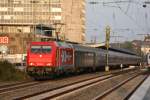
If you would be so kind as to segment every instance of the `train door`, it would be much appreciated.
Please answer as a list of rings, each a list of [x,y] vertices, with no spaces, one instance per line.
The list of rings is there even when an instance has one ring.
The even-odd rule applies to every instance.
[[[60,65],[60,50],[61,49],[57,48],[56,53],[56,66],[59,67]]]

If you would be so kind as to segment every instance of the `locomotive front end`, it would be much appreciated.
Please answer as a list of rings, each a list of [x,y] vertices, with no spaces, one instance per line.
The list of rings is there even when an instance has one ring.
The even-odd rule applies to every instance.
[[[55,67],[55,58],[56,60],[55,51],[54,53],[55,49],[56,49],[54,44],[53,43],[43,42],[45,43],[40,42],[42,43],[38,42],[35,42],[31,43],[31,44],[28,49],[27,58],[27,73],[28,71],[29,75],[34,76],[46,76],[48,74],[52,73],[52,72]]]

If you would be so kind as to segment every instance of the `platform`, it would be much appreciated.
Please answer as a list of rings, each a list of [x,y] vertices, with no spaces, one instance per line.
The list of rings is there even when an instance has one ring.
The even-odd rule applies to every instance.
[[[142,84],[133,94],[129,99],[130,100],[150,100],[150,75]]]

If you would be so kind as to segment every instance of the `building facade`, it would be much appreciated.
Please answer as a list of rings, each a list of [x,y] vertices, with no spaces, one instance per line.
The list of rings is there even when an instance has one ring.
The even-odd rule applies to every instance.
[[[134,44],[134,49],[139,50],[140,50],[143,55],[147,55],[147,53],[150,53],[150,36],[148,34],[146,37],[145,35],[144,41],[140,40],[136,40],[132,41],[133,46]]]
[[[56,36],[56,31],[58,34],[59,38],[65,40],[74,42],[83,43],[85,40],[85,0],[0,0],[0,36],[5,36],[9,37],[9,43],[7,44],[2,44],[8,46],[10,53],[21,53],[25,51],[26,44],[31,41],[38,40],[37,33],[43,34],[48,33],[48,36],[51,37],[55,38]],[[38,30],[37,25],[39,28],[39,25],[44,25],[48,27],[51,27],[55,29],[55,31],[52,31],[47,28],[46,27],[44,31],[41,26]]]
[[[144,40],[141,45],[141,51],[146,55],[148,53],[150,53],[150,35],[146,35],[148,36],[145,36]]]

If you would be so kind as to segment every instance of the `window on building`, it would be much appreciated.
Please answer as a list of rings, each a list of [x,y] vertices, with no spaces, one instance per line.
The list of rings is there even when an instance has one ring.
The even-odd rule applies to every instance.
[[[3,12],[9,11],[8,10],[8,8],[6,7],[0,7],[0,11]]]
[[[30,3],[39,3],[39,1],[37,0],[31,0]]]
[[[55,3],[59,3],[61,1],[59,0],[52,0],[49,2]]]
[[[21,4],[22,2],[21,1],[23,0],[14,0],[13,3],[16,4]]]
[[[23,12],[24,10],[24,8],[22,7],[14,7],[13,10],[15,12]]]

